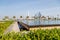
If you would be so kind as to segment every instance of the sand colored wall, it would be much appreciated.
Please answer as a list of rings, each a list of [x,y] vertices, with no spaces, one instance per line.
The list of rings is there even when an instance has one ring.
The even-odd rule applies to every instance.
[[[31,30],[43,29],[45,30],[46,29],[52,29],[56,28],[59,29],[60,27],[60,26],[51,26],[53,27],[50,26],[48,27],[38,27],[28,29]]]

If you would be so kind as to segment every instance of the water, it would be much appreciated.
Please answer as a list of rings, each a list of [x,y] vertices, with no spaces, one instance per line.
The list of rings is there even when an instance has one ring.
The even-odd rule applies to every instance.
[[[22,20],[22,22],[26,24],[31,26],[32,25],[49,25],[56,24],[60,24],[60,20]]]

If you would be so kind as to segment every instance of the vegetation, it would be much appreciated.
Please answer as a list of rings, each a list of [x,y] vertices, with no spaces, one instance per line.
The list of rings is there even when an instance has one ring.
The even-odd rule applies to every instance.
[[[9,19],[9,16],[6,16],[2,19],[4,20]]]
[[[19,17],[22,18],[22,16]]]
[[[29,17],[30,16],[26,16],[27,20]]]
[[[45,29],[47,30],[40,30],[42,29],[38,30],[32,31],[25,33],[16,33],[12,32],[5,35],[0,35],[0,40],[60,40],[60,29],[53,29],[49,30]]]
[[[12,24],[13,21],[0,21],[0,34],[2,34],[7,27],[11,24]]]
[[[5,16],[5,19],[9,19],[9,17],[7,16]]]
[[[16,19],[16,16],[13,16],[13,19]]]

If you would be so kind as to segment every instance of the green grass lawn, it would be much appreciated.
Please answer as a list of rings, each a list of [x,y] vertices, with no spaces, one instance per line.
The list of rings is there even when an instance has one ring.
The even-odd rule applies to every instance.
[[[10,25],[14,22],[12,21],[0,21],[0,33],[1,35],[4,31],[4,29],[5,31],[8,26],[9,28],[9,24]]]

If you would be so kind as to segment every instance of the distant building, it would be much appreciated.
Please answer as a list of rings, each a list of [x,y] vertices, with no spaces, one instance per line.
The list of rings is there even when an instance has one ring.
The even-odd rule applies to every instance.
[[[41,14],[40,11],[37,15],[36,13],[34,17],[36,19],[40,19],[41,18]]]
[[[3,19],[0,19],[1,22]]]
[[[41,19],[44,20],[47,18],[45,16],[41,16]]]

